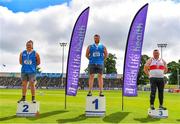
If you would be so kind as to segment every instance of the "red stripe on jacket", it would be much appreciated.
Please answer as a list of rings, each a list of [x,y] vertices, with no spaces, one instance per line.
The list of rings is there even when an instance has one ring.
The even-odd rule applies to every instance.
[[[158,69],[161,70],[165,70],[165,66],[161,65],[159,66],[155,65],[151,65],[150,68],[150,70]]]

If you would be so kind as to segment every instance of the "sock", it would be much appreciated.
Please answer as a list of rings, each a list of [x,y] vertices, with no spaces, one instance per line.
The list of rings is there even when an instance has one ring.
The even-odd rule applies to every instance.
[[[32,96],[32,100],[35,100],[35,96]]]
[[[22,100],[23,98],[25,101],[26,96],[22,96]]]
[[[154,105],[150,105],[150,107],[154,107]]]

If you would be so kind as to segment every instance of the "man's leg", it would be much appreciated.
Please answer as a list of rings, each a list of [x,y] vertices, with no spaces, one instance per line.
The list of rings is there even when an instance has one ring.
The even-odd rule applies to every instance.
[[[156,90],[157,84],[156,86],[157,83],[155,78],[150,78],[151,89],[150,98],[150,105],[151,109],[156,109],[154,107],[154,103],[156,94]]]
[[[30,74],[29,77],[30,81],[30,85],[32,98],[32,102],[36,103],[34,102],[36,102],[35,99],[35,90],[36,92],[35,83],[36,79],[35,74]]]
[[[98,79],[99,91],[100,91],[99,94],[101,96],[105,96],[102,94],[103,88],[103,74],[98,74]]]
[[[92,96],[92,91],[94,82],[94,78],[95,68],[94,64],[90,64],[88,65],[89,73],[89,82],[88,80],[89,87],[89,91],[87,95],[88,96]]]
[[[89,92],[87,96],[92,96],[92,90],[94,82],[94,74],[90,74],[89,79]]]
[[[161,109],[165,109],[167,108],[163,107],[163,103],[164,93],[164,79],[162,78],[163,79],[158,79],[158,84],[157,82],[158,90],[159,104],[159,108]]]
[[[102,92],[103,90],[103,65],[99,65],[97,66],[98,70],[98,80],[99,90],[100,92],[99,91],[99,96],[104,96]]]
[[[26,96],[27,88],[28,83],[25,79],[25,81],[22,81],[22,95],[25,99]]]
[[[26,95],[28,82],[28,79],[26,74],[21,74],[22,86],[22,98],[17,102],[20,103],[22,101],[26,101]]]

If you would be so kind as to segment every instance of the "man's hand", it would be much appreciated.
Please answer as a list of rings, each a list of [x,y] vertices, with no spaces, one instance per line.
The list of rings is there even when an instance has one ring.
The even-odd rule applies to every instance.
[[[144,68],[144,72],[148,77],[149,75],[149,67],[145,65]]]
[[[164,74],[166,74],[168,72],[168,68],[166,67],[165,66]]]

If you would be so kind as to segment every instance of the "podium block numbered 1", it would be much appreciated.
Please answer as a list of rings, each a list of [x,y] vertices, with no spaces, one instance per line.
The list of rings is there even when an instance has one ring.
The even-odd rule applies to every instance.
[[[25,102],[21,102],[17,104],[17,110],[16,114],[17,116],[26,117],[34,117],[39,115],[39,109],[40,105],[39,107],[39,102],[33,103]]]
[[[105,97],[101,97],[87,96],[86,99],[86,110],[85,112],[86,116],[104,116],[106,111],[106,104]]]
[[[168,110],[159,110],[161,109],[154,110],[148,109],[148,115],[153,118],[167,118],[168,116]]]

